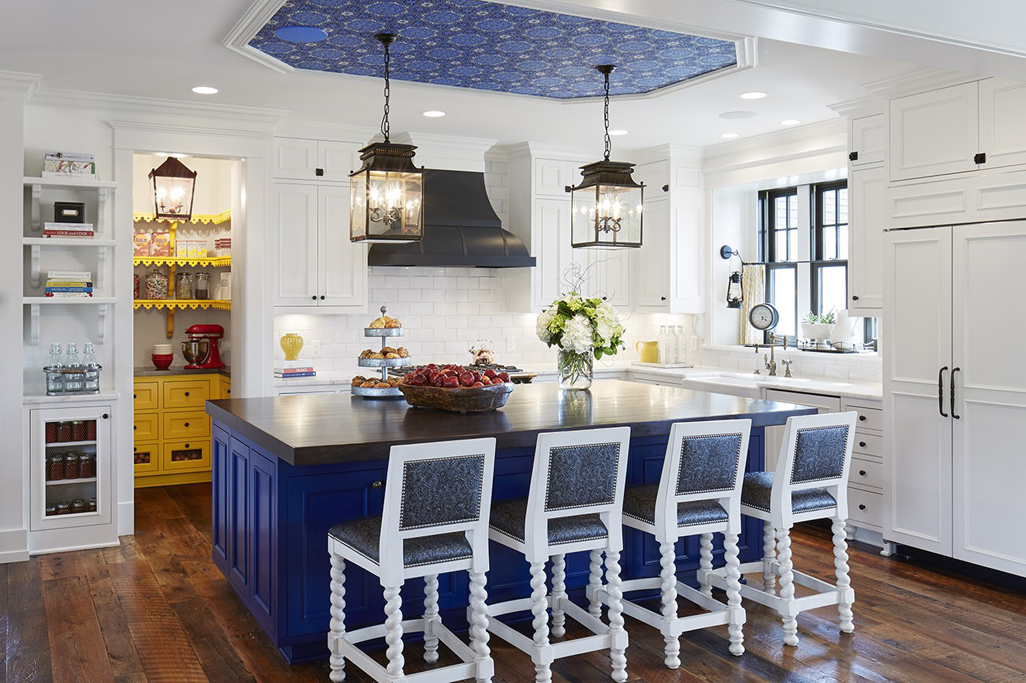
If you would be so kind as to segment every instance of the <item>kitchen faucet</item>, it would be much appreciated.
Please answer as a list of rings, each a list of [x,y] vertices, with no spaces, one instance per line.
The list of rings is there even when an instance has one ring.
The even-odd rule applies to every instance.
[[[778,340],[782,341],[783,350],[787,349],[787,337],[778,337],[770,332],[770,344],[768,345],[771,350],[768,358],[764,353],[764,365],[767,370],[770,377],[777,377],[777,363],[775,359],[775,342]],[[790,370],[788,366],[788,377]],[[758,369],[755,374],[759,374]],[[758,354],[758,346],[756,351]]]

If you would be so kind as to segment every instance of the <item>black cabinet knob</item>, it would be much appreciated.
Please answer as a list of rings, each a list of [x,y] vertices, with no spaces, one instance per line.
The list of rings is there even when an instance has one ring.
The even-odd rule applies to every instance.
[[[312,300],[316,301],[318,296],[314,295],[312,296]]]
[[[137,430],[137,425],[133,425],[133,429],[134,431]]]
[[[320,177],[324,176],[324,169],[318,168],[315,169],[315,176]]]
[[[865,448],[867,445],[868,444],[864,441],[860,441],[859,444],[860,447]]]
[[[136,399],[137,397],[137,395],[135,394],[133,394],[133,398]]]
[[[667,297],[663,296],[661,298],[660,296],[661,301],[665,301]]]
[[[372,487],[375,488],[380,488],[383,486],[383,482],[379,480],[372,483]]]
[[[858,506],[860,510],[865,510],[866,508],[865,504],[861,504]]]
[[[858,301],[859,299],[860,298],[856,295],[852,295],[852,300],[854,301]]]
[[[325,295],[321,295],[320,298],[320,300],[325,300]]]
[[[185,397],[189,397],[190,395],[190,393],[189,392],[185,392],[184,395]]]
[[[184,427],[186,427],[186,428],[190,426],[190,423],[186,422],[184,423]]]
[[[605,296],[603,296],[602,299],[604,301],[605,301],[609,298]]]
[[[862,415],[859,415],[859,421],[864,421],[866,420],[866,416]]]
[[[867,472],[864,470],[860,470],[859,473],[860,476],[866,476]]]
[[[974,155],[974,163],[979,164],[986,164],[986,153],[978,153]]]
[[[848,156],[849,160],[854,161],[858,160],[858,156],[859,156],[857,151],[852,151],[854,152],[850,152]]]
[[[109,415],[105,413],[103,414],[102,415],[102,419],[108,419]]]
[[[189,447],[190,449],[190,444],[186,443],[185,445],[184,443],[184,448],[188,449]]]
[[[133,447],[133,452],[137,452],[137,447]]]

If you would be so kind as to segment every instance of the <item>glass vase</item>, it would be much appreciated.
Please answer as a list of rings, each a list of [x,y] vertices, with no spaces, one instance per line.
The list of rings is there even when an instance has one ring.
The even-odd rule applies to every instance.
[[[558,368],[560,387],[565,390],[588,390],[592,384],[593,378],[593,355],[589,353],[578,353],[561,349],[558,353]]]

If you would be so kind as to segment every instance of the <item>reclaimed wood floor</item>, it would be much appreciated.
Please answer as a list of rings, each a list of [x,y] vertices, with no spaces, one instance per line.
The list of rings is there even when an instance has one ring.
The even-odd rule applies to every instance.
[[[210,497],[209,484],[137,490],[137,533],[118,548],[41,556],[24,563],[0,566],[0,683],[58,682],[327,681],[327,661],[288,667],[210,561]],[[953,574],[932,571],[903,560],[883,558],[871,548],[851,548],[851,580],[857,594],[855,634],[839,635],[833,607],[800,615],[798,648],[783,647],[780,621],[764,608],[750,604],[745,632],[746,655],[737,659],[728,653],[725,627],[687,634],[681,640],[682,668],[672,673],[662,666],[662,639],[652,630],[628,618],[628,670],[631,683],[751,681],[1026,681],[1026,595]],[[832,555],[826,531],[803,529],[793,533],[795,566],[827,580],[832,580]],[[609,680],[608,656],[597,653],[557,662],[552,669],[554,683],[585,683]],[[498,674],[495,683],[527,683],[534,680],[529,659],[493,637],[491,644]],[[408,672],[423,670],[420,648],[410,644],[405,651]],[[362,682],[371,680],[349,666],[347,680]]]

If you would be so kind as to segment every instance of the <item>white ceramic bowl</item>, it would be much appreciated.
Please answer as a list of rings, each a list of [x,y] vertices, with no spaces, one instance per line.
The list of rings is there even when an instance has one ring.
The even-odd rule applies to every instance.
[[[803,336],[807,339],[824,340],[828,340],[833,329],[834,324],[811,323],[803,322],[801,324]]]

